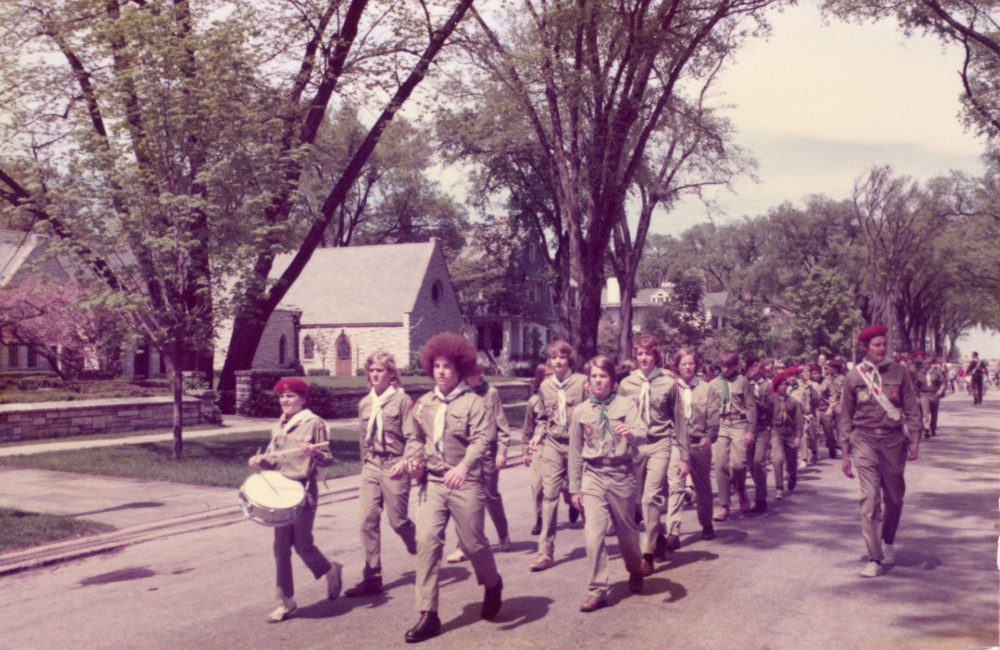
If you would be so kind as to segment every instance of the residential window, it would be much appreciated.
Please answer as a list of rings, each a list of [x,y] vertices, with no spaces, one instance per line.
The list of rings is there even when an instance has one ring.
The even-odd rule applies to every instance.
[[[38,355],[37,350],[33,347],[29,347],[27,351],[27,368],[38,368]]]
[[[278,342],[278,363],[279,367],[284,366],[286,361],[286,355],[287,341],[285,336],[281,335]]]
[[[8,368],[19,368],[19,347],[17,343],[12,343],[8,345]]]
[[[307,335],[303,340],[303,359],[308,360],[312,360],[314,357],[314,343],[311,337]]]

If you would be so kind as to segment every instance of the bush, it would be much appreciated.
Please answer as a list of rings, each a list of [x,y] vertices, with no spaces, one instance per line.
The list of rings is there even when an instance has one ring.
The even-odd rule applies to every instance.
[[[329,369],[323,368],[312,368],[307,371],[307,376],[328,376],[331,374]]]

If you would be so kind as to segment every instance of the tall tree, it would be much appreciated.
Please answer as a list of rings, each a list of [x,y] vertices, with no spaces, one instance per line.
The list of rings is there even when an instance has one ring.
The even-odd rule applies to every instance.
[[[747,37],[761,32],[765,10],[778,2],[767,0],[696,2],[688,0],[637,0],[614,3],[592,0],[559,0],[541,5],[526,0],[501,7],[495,13],[476,13],[476,28],[463,41],[486,86],[497,83],[531,127],[526,133],[538,149],[554,190],[552,201],[562,229],[567,233],[570,267],[580,290],[578,348],[585,357],[596,352],[605,256],[614,228],[655,132],[664,125],[663,116],[671,101],[682,95],[685,85],[705,78]],[[491,111],[490,105],[479,103],[479,111]]]
[[[689,103],[679,98],[674,99],[663,114],[662,127],[654,133],[647,148],[647,160],[636,174],[634,188],[639,197],[638,214],[623,204],[623,214],[615,223],[612,236],[613,244],[610,261],[619,285],[621,300],[620,315],[621,328],[618,352],[620,360],[628,358],[632,349],[632,299],[636,288],[635,283],[654,209],[668,210],[684,196],[700,197],[705,187],[728,185],[733,177],[751,171],[755,164],[740,148],[732,144],[732,128],[728,120],[718,117],[705,104],[707,94],[716,75],[710,74],[705,79],[695,102]]]
[[[30,0],[0,6],[5,54],[0,63],[2,101],[10,119],[1,120],[0,198],[9,209],[65,243],[65,248],[107,285],[110,299],[162,352],[172,372],[175,398],[175,456],[181,457],[181,371],[191,354],[206,357],[227,288],[234,299],[235,324],[219,389],[233,389],[235,369],[249,368],[266,321],[326,233],[385,128],[425,76],[432,61],[472,2],[393,2],[378,0],[255,1],[173,0],[79,0],[53,3]],[[328,191],[315,217],[303,224],[296,213],[304,166],[327,109],[347,93],[381,109]],[[295,250],[293,261],[274,285],[267,280],[275,254]]]

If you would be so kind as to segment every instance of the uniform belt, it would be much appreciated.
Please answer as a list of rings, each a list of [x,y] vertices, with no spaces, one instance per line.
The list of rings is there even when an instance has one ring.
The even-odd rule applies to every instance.
[[[373,457],[385,459],[390,458],[402,458],[403,454],[401,453],[388,452],[384,452],[368,451],[366,455]]]
[[[620,457],[612,458],[602,457],[600,458],[586,458],[583,460],[591,466],[600,467],[604,467],[628,465],[632,463],[631,457]]]
[[[879,435],[888,435],[898,433],[902,433],[903,429],[901,425],[898,427],[878,427],[874,428],[860,427],[854,427],[854,430],[859,431],[863,433],[867,433]]]
[[[548,436],[546,437],[550,438],[556,442],[563,443],[568,443],[570,439],[567,435],[567,437]]]
[[[742,415],[724,415],[721,419],[730,423],[747,423],[747,418]]]

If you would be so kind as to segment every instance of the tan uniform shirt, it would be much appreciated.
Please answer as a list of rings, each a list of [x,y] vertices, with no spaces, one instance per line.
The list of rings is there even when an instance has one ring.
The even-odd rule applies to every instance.
[[[476,469],[486,454],[490,443],[497,436],[482,399],[470,390],[457,397],[447,404],[432,391],[425,394],[416,402],[409,417],[404,423],[404,431],[407,440],[406,458],[413,457],[423,450],[428,474],[439,477],[458,464],[462,464],[470,470]],[[436,410],[447,407],[444,432],[438,449],[433,440],[434,421]]]
[[[901,413],[901,420],[893,421],[872,394],[857,367],[851,369],[846,376],[841,401],[841,430],[845,436],[840,445],[846,454],[849,450],[849,438],[853,432],[858,431],[875,441],[892,444],[894,440],[903,436],[902,427],[904,422],[908,428],[911,442],[918,440],[922,430],[922,426],[916,393],[907,369],[901,364],[891,362],[878,367],[882,392]]]
[[[943,373],[935,366],[928,370],[924,369],[919,370],[916,375],[916,379],[915,388],[919,394],[936,395],[940,397],[944,395],[947,381]]]
[[[589,400],[578,405],[574,412],[569,429],[570,436],[568,469],[570,493],[581,493],[583,463],[588,460],[601,459],[623,459],[636,457],[638,446],[645,442],[646,428],[640,417],[635,402],[630,399],[616,395],[606,407],[606,411],[609,422],[606,430],[602,432],[600,421],[601,406]],[[631,441],[625,436],[615,433],[613,424],[617,421],[625,422],[635,438]]]
[[[684,388],[680,381],[676,383],[672,391],[674,421],[679,445],[682,450],[682,459],[689,460],[690,445],[699,443],[701,438],[707,436],[713,442],[717,439],[719,428],[719,396],[713,393],[710,383],[695,377],[691,389],[691,399],[690,418],[686,417],[686,411],[684,401]]]
[[[489,447],[491,456],[502,456],[506,457],[511,438],[510,427],[503,408],[499,392],[495,387],[484,382],[481,387],[486,387],[485,392],[478,390],[472,391],[481,395],[488,413],[495,419],[496,435]]]
[[[327,467],[333,464],[333,459],[328,442],[328,436],[325,421],[308,409],[303,409],[289,418],[282,417],[278,424],[273,428],[271,440],[260,466],[264,469],[275,469],[288,478],[302,480],[310,478],[317,467]],[[314,461],[299,448],[300,443],[319,445],[316,449],[319,455]]]
[[[676,380],[662,372],[654,372],[654,377],[649,383],[648,420],[644,411],[641,398],[643,387],[646,382],[645,377],[641,370],[636,370],[621,381],[617,391],[618,395],[633,399],[639,409],[639,414],[648,429],[647,441],[651,442],[664,437],[675,437],[674,428],[673,400],[671,393]]]
[[[544,414],[542,402],[538,395],[534,394],[529,399],[526,405],[525,418],[522,431],[522,442],[525,448],[536,435],[541,438],[544,433]]]
[[[561,418],[559,403],[559,384],[553,375],[548,377],[541,383],[538,394],[542,402],[544,417],[544,435],[564,441],[568,440],[568,429],[574,408],[587,398],[584,388],[587,379],[583,374],[577,373],[567,374],[564,384],[566,410],[565,421]]]
[[[802,403],[790,395],[781,396],[775,394],[772,399],[772,431],[774,435],[784,440],[792,438],[801,439],[803,434],[804,421]]]
[[[725,406],[721,402],[723,393],[724,379],[720,374],[711,380],[713,391],[720,400],[720,422],[736,425],[746,424],[747,430],[751,433],[756,433],[757,421],[756,402],[752,385],[742,374],[736,374],[733,378],[728,380],[730,400]]]
[[[368,437],[369,420],[373,407],[373,401],[370,394],[365,396],[359,403],[360,438],[362,461],[370,454],[387,454],[395,456],[402,456],[405,450],[406,438],[403,429],[404,423],[412,407],[412,401],[401,388],[396,388],[395,392],[382,406],[382,430],[380,435],[377,427]]]

